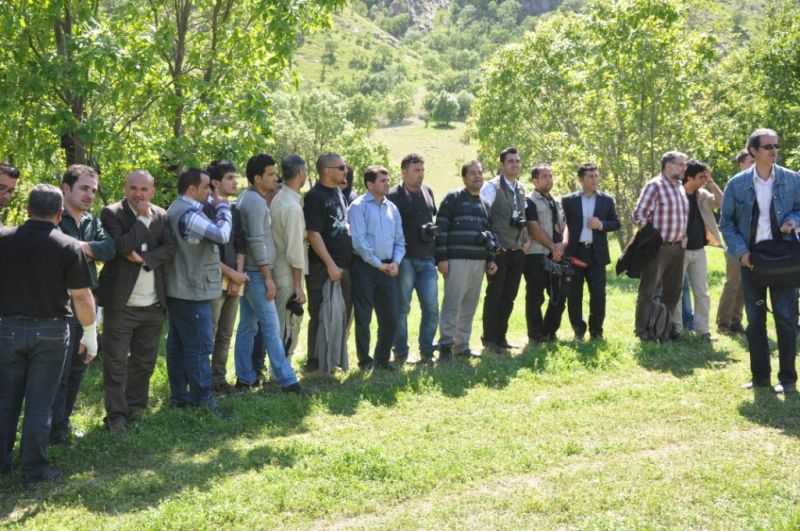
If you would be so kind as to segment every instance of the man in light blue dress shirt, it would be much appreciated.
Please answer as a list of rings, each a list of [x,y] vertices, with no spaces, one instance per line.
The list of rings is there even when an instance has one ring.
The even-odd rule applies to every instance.
[[[397,207],[386,198],[390,188],[389,172],[381,166],[370,166],[363,175],[368,192],[353,201],[347,212],[354,251],[353,272],[353,298],[355,318],[356,344],[359,367],[367,371],[375,367],[390,370],[397,370],[389,361],[397,324],[397,295],[395,278],[398,274],[399,264],[405,255],[405,244],[402,227],[402,220]],[[369,354],[371,320],[374,307],[378,322],[378,337],[373,359]]]

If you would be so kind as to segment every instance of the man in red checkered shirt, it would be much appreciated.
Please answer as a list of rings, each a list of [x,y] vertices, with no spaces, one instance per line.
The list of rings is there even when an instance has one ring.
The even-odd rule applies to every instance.
[[[661,159],[661,173],[646,183],[639,197],[633,213],[634,222],[642,229],[650,222],[664,240],[655,260],[646,263],[642,268],[636,308],[635,332],[638,337],[644,336],[656,288],[660,283],[662,287],[661,299],[667,308],[674,309],[681,297],[683,281],[683,264],[689,203],[681,182],[687,167],[685,154],[675,151],[671,151],[664,154]]]

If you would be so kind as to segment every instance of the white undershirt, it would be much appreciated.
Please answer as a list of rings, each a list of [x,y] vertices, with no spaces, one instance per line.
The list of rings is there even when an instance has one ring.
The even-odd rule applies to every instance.
[[[155,287],[155,275],[153,270],[147,271],[141,266],[139,272],[137,279],[127,303],[127,306],[138,307],[146,307],[154,305],[159,301]],[[143,223],[149,228],[151,218],[140,216],[136,218]],[[146,244],[142,244],[143,248],[137,249],[137,252],[146,250]]]
[[[755,242],[756,243],[767,240],[772,240],[773,236],[770,218],[770,213],[773,194],[772,192],[775,179],[774,176],[774,166],[770,172],[769,178],[765,180],[758,176],[758,172],[755,167],[753,180],[759,212]]]

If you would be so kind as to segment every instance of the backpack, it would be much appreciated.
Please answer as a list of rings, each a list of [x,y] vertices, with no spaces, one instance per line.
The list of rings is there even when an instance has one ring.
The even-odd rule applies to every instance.
[[[674,330],[674,324],[671,317],[671,312],[661,300],[657,298],[653,300],[645,332],[645,338],[656,341],[663,342],[669,340]]]

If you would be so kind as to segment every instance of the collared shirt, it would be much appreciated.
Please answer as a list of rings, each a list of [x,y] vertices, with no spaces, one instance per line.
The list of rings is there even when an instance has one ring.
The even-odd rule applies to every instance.
[[[62,233],[88,244],[94,256],[94,260],[88,260],[93,287],[97,287],[97,270],[96,261],[108,261],[114,258],[116,254],[115,242],[106,232],[102,225],[100,218],[87,212],[83,213],[78,224],[65,208],[62,213],[62,219],[58,226]]]
[[[232,217],[230,207],[227,203],[220,203],[215,206],[216,216],[216,222],[203,215],[203,204],[185,195],[181,195],[176,199],[188,203],[192,208],[183,215],[178,224],[179,236],[191,244],[199,244],[203,239],[219,244],[225,244],[231,236],[232,226]]]
[[[285,185],[274,198],[271,206],[272,226],[272,233],[275,245],[276,253],[274,265],[274,274],[278,276],[291,274],[293,269],[301,269],[304,274],[308,272],[305,235],[306,230],[301,197],[299,193]]]
[[[92,280],[86,258],[78,242],[73,238],[59,231],[52,222],[28,219],[22,226],[4,230],[0,236],[0,316],[23,316],[31,318],[50,319],[64,318],[72,315],[68,290],[92,287]]]
[[[585,192],[581,192],[581,199],[583,223],[581,232],[579,242],[584,243],[593,243],[593,230],[588,227],[588,222],[590,218],[595,216],[594,215],[597,194],[596,193],[590,196],[588,196]]]
[[[139,270],[138,276],[126,305],[133,307],[148,307],[158,303],[158,296],[155,284],[155,273],[152,269],[141,267]],[[126,200],[125,204],[128,209],[136,216],[137,220],[142,222],[148,229],[153,218],[151,209],[151,217],[142,216],[135,212],[131,205]],[[147,243],[143,243],[141,248],[136,251],[147,251]]]
[[[405,243],[403,233],[401,216],[396,206],[384,197],[379,203],[370,192],[366,192],[352,203],[348,210],[348,217],[354,250],[364,261],[377,268],[386,260],[398,263],[402,262],[405,252]]]
[[[494,203],[497,193],[497,188],[490,182],[486,182],[482,187],[480,191],[480,195],[487,203],[491,207]],[[514,180],[513,184],[503,175],[501,173],[500,177],[511,190],[516,194],[519,182],[518,180]]]
[[[665,242],[673,243],[679,241],[685,236],[688,217],[688,200],[683,186],[680,181],[672,182],[666,175],[661,174],[646,184],[640,195],[633,213],[633,221],[641,227],[645,221],[651,221],[654,227],[660,234]]]
[[[773,193],[773,187],[775,179],[774,167],[771,167],[769,176],[766,180],[759,177],[757,169],[754,168],[753,182],[759,211],[755,241],[757,243],[766,240],[772,240],[773,238],[770,216]]]

